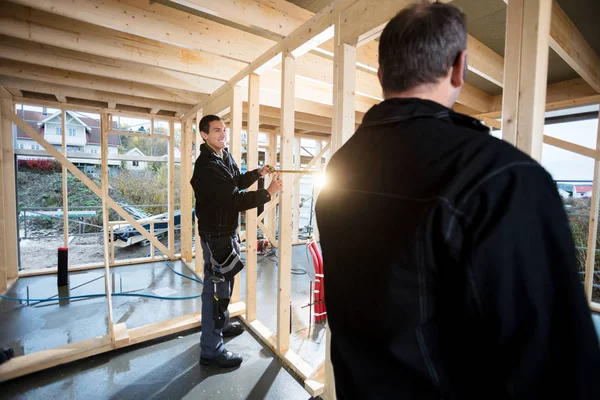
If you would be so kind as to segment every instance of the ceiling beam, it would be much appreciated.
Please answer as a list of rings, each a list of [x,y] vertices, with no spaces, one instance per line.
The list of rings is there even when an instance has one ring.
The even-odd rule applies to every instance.
[[[154,85],[158,83],[163,87],[205,93],[211,93],[226,81],[150,66],[145,66],[138,63],[130,62],[78,52],[49,45],[41,44],[0,35],[0,54],[7,59],[45,66],[58,68],[70,71],[96,75],[104,77]]]
[[[275,42],[222,24],[171,8],[164,5],[143,0],[54,0],[50,1],[28,0],[12,0],[14,3],[122,32],[182,47],[188,49],[208,52],[232,59],[247,62],[251,62],[272,46]]]
[[[172,102],[177,103],[191,104],[206,97],[206,95],[198,93],[184,91],[166,90],[156,86],[112,79],[74,72],[65,71],[60,69],[41,66],[13,61],[0,59],[0,74],[7,76],[11,76],[50,83],[60,84],[94,90],[99,89],[104,91]],[[192,100],[186,101],[187,97]]]
[[[553,84],[548,86],[546,92],[546,102],[545,111],[564,109],[586,105],[591,105],[600,103],[600,94],[597,92],[581,78],[580,78]],[[502,95],[494,96],[492,111],[487,113],[474,113],[473,115],[478,118],[482,117],[499,118],[502,114]]]
[[[61,103],[67,103],[67,101],[66,96],[62,95],[58,94],[60,95],[55,95],[56,99]]]
[[[132,34],[120,32],[29,8],[16,5],[9,7],[0,7],[0,34],[13,37],[104,57],[109,57],[124,61],[129,61],[151,66],[165,68],[221,80],[228,80],[248,64],[204,52],[184,49],[157,41],[141,38]]]
[[[553,0],[550,33],[550,47],[574,70],[596,91],[600,93],[600,58],[586,40],[561,7],[556,0]]]
[[[116,108],[116,103],[124,105],[147,108],[159,108],[162,110],[177,112],[183,112],[190,108],[190,105],[150,99],[116,93],[111,93],[99,90],[94,90],[74,87],[62,84],[51,83],[25,79],[18,77],[12,77],[0,75],[0,84],[8,87],[12,87],[31,92],[42,93],[56,96],[57,95],[74,98],[104,102],[107,103],[114,102],[114,104],[109,104],[109,108]]]

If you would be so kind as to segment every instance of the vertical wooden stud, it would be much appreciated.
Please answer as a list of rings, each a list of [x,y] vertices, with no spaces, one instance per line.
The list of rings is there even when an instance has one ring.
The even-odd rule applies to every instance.
[[[257,260],[257,208],[246,211],[246,318],[250,323],[256,319],[257,302],[256,298]],[[260,76],[256,74],[251,74],[249,78],[248,99],[248,118],[247,151],[247,168],[250,172],[258,167],[258,148],[259,126],[259,111],[260,105],[259,100],[260,80]],[[257,189],[258,185],[255,183],[248,189],[252,191]]]
[[[283,186],[282,193],[280,194],[279,241],[278,282],[278,303],[277,348],[281,354],[285,354],[289,348],[290,336],[289,332],[290,320],[291,285],[292,243],[292,208],[293,178],[292,174],[282,174]],[[281,169],[293,169],[293,156],[295,108],[294,102],[295,98],[295,60],[291,54],[284,54],[282,59],[281,128]]]
[[[2,182],[4,197],[4,240],[6,263],[6,279],[10,280],[18,277],[18,255],[17,232],[17,209],[15,180],[16,176],[14,157],[13,134],[13,124],[8,120],[7,116],[11,114],[14,115],[14,106],[12,100],[12,95],[2,87],[0,87],[0,92],[2,112],[3,116],[1,132],[2,130],[3,171]]]
[[[271,133],[269,138],[270,142],[270,157],[269,164],[273,167],[277,169],[278,157],[278,135]],[[269,225],[265,226],[270,230],[271,237],[276,237],[277,221],[277,207],[273,207],[270,211],[267,212]]]
[[[191,143],[192,133],[192,119],[188,119],[183,122],[181,144],[182,142],[181,169],[181,255],[185,262],[190,263],[192,260],[192,200],[193,195],[190,184],[191,174],[192,147]]]
[[[63,165],[62,170],[62,181],[63,203],[63,235],[64,247],[67,248],[69,243],[68,242],[69,233],[68,210],[68,192],[67,179],[68,173],[67,169]],[[62,145],[63,155],[67,158],[67,147],[66,143],[67,127],[66,121],[67,115],[66,111],[62,109],[61,117],[62,129]]]
[[[232,91],[231,110],[230,112],[231,116],[230,139],[230,152],[239,168],[241,169],[242,142],[241,138],[243,111],[243,99],[242,88],[238,86],[234,86]],[[237,284],[234,284],[233,292],[231,298],[231,304],[240,301],[241,295],[239,280],[240,280],[238,275]]]
[[[597,155],[594,164],[593,192],[592,193],[589,222],[588,241],[586,259],[586,267],[584,287],[588,302],[592,303],[593,285],[595,269],[596,250],[596,246],[598,226],[598,217],[600,197],[600,160]],[[600,112],[599,115],[597,131],[596,149],[600,149]]]
[[[195,271],[197,275],[203,278],[204,274],[204,266],[203,251],[200,237],[198,231],[198,222],[196,218],[195,241]],[[199,124],[203,116],[203,109],[200,109],[196,114],[196,150],[195,159],[199,158],[200,152],[200,147],[203,142],[203,140],[200,133]]]
[[[293,224],[292,241],[293,243],[298,242],[299,237],[300,207],[300,178],[294,183],[293,190]],[[301,167],[301,138],[296,136],[295,143],[294,168],[299,171]]]
[[[108,311],[108,319],[107,321],[112,345],[114,346],[115,342],[114,327],[113,321],[112,304],[110,278],[110,269],[109,246],[108,234],[109,230],[109,208],[108,204],[109,190],[108,150],[108,117],[104,112],[101,116],[101,162],[102,180],[101,185],[103,220],[104,257],[105,275],[105,288]]]
[[[6,211],[4,205],[4,187],[3,183],[0,187],[0,292],[4,292],[7,288],[7,258],[4,244],[5,242],[5,213]],[[0,107],[0,176],[2,180],[6,179],[4,171],[4,147],[7,141],[5,138],[4,126],[5,126],[3,114],[6,110],[2,107]],[[2,96],[6,95],[10,95],[4,88],[0,86],[0,91],[2,91]]]
[[[168,213],[169,217],[168,234],[168,248],[173,254],[175,251],[175,228],[174,219],[175,205],[174,207],[175,199],[175,166],[174,159],[175,137],[175,124],[172,119],[169,123],[169,133],[168,166],[168,180],[169,184],[168,191]]]
[[[545,0],[511,0],[507,7],[507,57],[505,57],[505,82],[503,102],[503,134],[510,143],[515,138],[516,146],[538,161],[541,161],[548,66],[549,38],[552,2]]]

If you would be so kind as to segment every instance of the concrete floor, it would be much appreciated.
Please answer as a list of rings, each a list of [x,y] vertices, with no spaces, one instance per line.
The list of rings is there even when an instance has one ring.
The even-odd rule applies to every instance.
[[[101,398],[149,398],[156,393],[159,398],[211,398],[278,398],[278,392],[285,398],[310,398],[297,381],[265,347],[248,333],[232,340],[230,349],[243,353],[245,360],[243,367],[226,375],[227,383],[220,377],[212,375],[215,371],[198,367],[199,330],[180,339],[149,345],[143,345],[101,355],[3,384],[1,398],[6,393],[14,398],[80,398],[83,390],[91,389]],[[27,354],[107,334],[107,306],[104,298],[44,302],[39,304],[0,300],[0,347],[14,349],[16,355]],[[300,308],[309,302],[309,282],[314,279],[314,270],[303,245],[293,248],[293,266],[302,275],[292,274],[292,333],[290,347],[313,366],[317,366],[325,357],[324,325],[319,324],[308,330],[309,308]],[[173,274],[165,262],[133,266],[111,268],[111,284],[113,293],[141,293],[172,297],[199,295],[203,285]],[[113,297],[113,319],[115,323],[125,322],[129,329],[179,316],[201,311],[201,298],[179,301],[173,301],[133,297]],[[258,308],[258,319],[275,333],[277,323],[277,265],[275,257],[259,257],[257,276]],[[58,294],[55,275],[19,279],[6,296],[26,298],[29,288],[29,298],[48,298]],[[60,293],[61,297],[104,292],[104,270],[92,270],[70,274],[69,291]],[[176,261],[173,266],[176,271],[190,275],[190,270]],[[245,295],[245,273],[241,274],[242,300]]]

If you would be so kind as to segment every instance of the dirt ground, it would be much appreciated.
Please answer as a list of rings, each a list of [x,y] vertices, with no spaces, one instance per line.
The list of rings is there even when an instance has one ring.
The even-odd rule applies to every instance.
[[[21,239],[20,245],[21,263],[21,270],[57,267],[58,253],[58,248],[63,246],[63,237],[41,237],[35,238]],[[72,237],[68,247],[69,249],[69,266],[94,263],[102,263],[104,259],[103,237],[101,233]],[[115,248],[115,260],[122,260],[149,256],[150,252],[150,246],[142,246],[138,244],[122,248]],[[175,251],[177,254],[180,250],[179,232],[175,232]],[[166,235],[159,241],[167,246],[169,241]]]

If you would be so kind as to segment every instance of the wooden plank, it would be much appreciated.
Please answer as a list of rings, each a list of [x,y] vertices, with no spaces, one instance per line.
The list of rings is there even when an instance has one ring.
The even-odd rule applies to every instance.
[[[508,42],[506,62],[507,68],[505,74],[507,83],[504,92],[505,100],[503,101],[506,114],[503,118],[503,129],[508,132],[507,141],[512,142],[514,132],[516,132],[516,146],[537,160],[541,160],[541,153],[542,149],[548,60],[548,47],[551,13],[551,5],[550,1],[534,0],[530,1],[516,0],[509,2],[507,9],[507,37]],[[511,37],[511,30],[517,31],[522,29],[520,44],[518,38]],[[514,85],[513,79],[518,79],[518,85]]]
[[[277,345],[278,352],[285,354],[289,348],[289,335],[291,292],[291,274],[292,256],[291,252],[292,230],[292,211],[293,177],[289,174],[284,174],[281,178],[284,183],[279,197],[280,201],[279,214],[279,245],[278,264]],[[295,59],[288,54],[284,54],[282,64],[282,74],[281,145],[280,169],[293,169],[294,117],[295,69]]]
[[[355,100],[353,95],[356,85],[356,70],[354,67],[356,60],[356,47],[343,42],[344,33],[344,29],[349,29],[347,24],[342,24],[342,15],[339,15],[335,25],[336,37],[336,42],[340,43],[334,47],[334,80],[333,87],[334,99],[332,121],[332,152],[336,151],[355,133]]]
[[[566,141],[559,139],[546,135],[544,135],[543,139],[543,143],[556,147],[588,157],[595,159],[598,157],[598,150],[593,149]]]
[[[68,173],[67,169],[63,165],[62,170],[62,183],[63,205],[63,247],[68,248],[69,240],[69,233],[68,210],[68,186],[67,179]],[[66,139],[67,131],[66,118],[67,118],[65,110],[61,110],[62,140],[62,147],[63,155],[67,158],[67,152]]]
[[[293,184],[293,213],[292,236],[292,241],[294,242],[298,241],[299,233],[299,224],[300,220],[299,216],[300,212],[300,180],[294,179]],[[296,137],[294,143],[294,166],[295,170],[300,170],[301,166],[301,138]],[[278,171],[281,173],[283,171]]]
[[[17,210],[16,187],[15,181],[16,177],[13,142],[13,134],[12,125],[9,118],[15,116],[13,103],[10,94],[2,89],[1,100],[2,114],[4,117],[1,122],[2,146],[3,158],[2,156],[3,170],[2,180],[4,199],[4,246],[6,261],[6,280],[18,277],[18,260],[17,218]]]
[[[220,23],[195,16],[158,3],[150,3],[146,1],[130,0],[55,0],[51,3],[41,2],[34,0],[15,0],[16,3],[118,31],[182,47],[187,49],[211,52],[227,58],[248,62],[252,61],[268,48],[273,45],[273,41],[252,35]],[[223,38],[227,38],[226,46],[223,42]]]
[[[125,322],[114,325],[115,342],[114,343],[115,348],[119,348],[124,347],[129,345],[130,338],[129,337],[129,333]]]
[[[174,155],[175,141],[175,125],[173,121],[169,121],[169,137],[168,160],[168,178],[169,182],[168,191],[168,209],[167,211],[169,216],[168,237],[168,248],[173,254],[175,251],[175,225],[174,220],[175,204],[175,159]]]
[[[315,139],[315,150],[317,153],[315,165],[315,169],[319,171],[323,171],[322,158],[322,154],[324,154],[329,147],[330,142],[323,148],[323,142],[319,139]],[[313,178],[313,195],[315,199],[318,199],[320,192],[324,185],[316,183]],[[314,222],[313,236],[315,241],[319,242],[320,238],[318,227],[318,222],[315,217]]]
[[[192,174],[192,168],[191,164],[192,158],[192,147],[191,143],[192,135],[192,120],[182,122],[181,145],[181,185],[180,189],[181,193],[181,229],[180,233],[181,241],[181,250],[182,258],[188,263],[192,261],[192,209],[193,193],[191,189],[190,181]]]
[[[110,266],[109,243],[108,233],[109,229],[109,211],[108,200],[109,196],[108,143],[108,118],[107,114],[101,114],[101,161],[102,183],[101,191],[102,197],[103,232],[104,247],[105,285],[105,290],[108,310],[107,319],[112,346],[114,347],[115,343],[115,336],[113,320],[110,274]]]
[[[195,273],[199,276],[204,277],[204,262],[203,249],[201,243],[201,239],[198,230],[198,223],[196,218],[195,239]],[[202,140],[199,128],[199,124],[203,116],[203,110],[199,110],[196,114],[196,135],[195,139],[196,152],[195,159],[199,158],[200,152],[200,147],[203,140]]]
[[[0,365],[0,382],[2,382],[49,368],[109,351],[112,349],[110,335],[107,335],[82,341],[51,349],[16,357]]]
[[[470,35],[467,35],[467,42],[468,64],[468,69],[472,72],[501,87],[504,85],[504,58]]]
[[[66,167],[73,175],[79,179],[93,192],[102,199],[102,192],[100,188],[84,174],[72,163],[66,158],[40,135],[21,119],[12,113],[9,118],[13,123],[19,126],[28,136],[34,140],[59,162]],[[120,205],[115,202],[111,197],[107,198],[108,205],[137,230],[140,234],[153,243],[158,249],[171,258],[174,256],[156,237],[151,236],[147,230],[137,221],[130,216]]]
[[[523,29],[523,0],[514,0],[513,4],[507,8],[506,35],[504,74],[506,81],[502,96],[502,139],[516,147],[519,95],[519,87],[521,67],[521,52]]]
[[[598,227],[598,216],[600,201],[600,157],[596,156],[594,163],[594,175],[589,222],[588,241],[586,257],[586,265],[584,287],[588,302],[591,303],[592,301],[594,277],[596,258],[596,247]],[[599,114],[596,143],[596,149],[600,149],[600,114]]]
[[[238,86],[234,86],[231,91],[230,106],[231,119],[230,128],[230,151],[236,164],[241,167],[242,145],[241,133],[242,129],[242,121],[243,101],[242,88]],[[231,296],[231,301],[234,302],[240,301],[241,295],[241,280],[239,274],[236,280],[238,284],[234,284]],[[238,221],[239,219],[239,213],[238,215]]]
[[[218,90],[210,95],[208,99],[202,101],[195,106],[183,116],[192,115],[205,104],[224,93],[265,63],[269,61],[279,54],[294,50],[301,45],[314,37],[333,24],[332,16],[335,11],[342,10],[352,3],[356,0],[336,0],[326,6],[317,14],[289,35],[268,50],[232,78]]]
[[[277,345],[277,338],[275,334],[270,331],[267,327],[258,320],[248,321],[244,314],[240,318],[243,323],[255,334],[262,340],[264,344],[268,347],[289,367],[303,380],[304,380],[313,373],[314,369],[292,350],[288,349],[284,352],[280,351]]]
[[[30,42],[20,39],[3,36],[0,40],[0,53],[4,59],[57,68],[68,71],[89,74],[102,77],[152,85],[159,85],[164,88],[170,88],[203,93],[211,93],[226,81],[221,79],[209,78],[189,73],[165,69],[86,53],[43,44]],[[160,109],[156,108],[155,115]]]
[[[160,256],[155,256],[154,260],[148,257],[135,258],[119,261],[111,262],[110,267],[121,267],[140,264],[164,261],[164,258]],[[56,274],[58,269],[56,267],[36,269],[30,269],[26,267],[19,272],[19,277],[23,277],[38,276]],[[71,265],[69,267],[69,272],[78,272],[95,269],[100,269],[104,268],[104,262],[100,263],[90,263]]]
[[[0,103],[0,175],[4,182],[5,177],[4,170],[4,146],[8,145],[7,135],[4,134],[5,125],[3,115],[2,117],[5,107],[1,107]],[[3,292],[7,290],[7,268],[8,266],[6,257],[6,253],[4,245],[0,245],[0,292]],[[0,185],[0,243],[5,244],[5,213],[9,210],[5,210],[4,203],[4,185]],[[12,96],[7,92],[5,88],[0,86],[0,96],[9,100]]]
[[[87,23],[21,6],[11,3],[11,7],[0,8],[0,34],[11,37],[27,40],[94,55],[139,63],[145,65],[170,69],[220,80],[229,78],[245,67],[247,63],[219,56],[211,52],[207,52],[192,50],[149,39],[140,40],[139,36],[126,32],[121,32],[101,27],[93,23]]]
[[[5,381],[67,363],[110,351],[117,348],[111,344],[110,334],[55,348],[17,357],[10,360],[0,365],[0,383]],[[159,338],[201,326],[201,313],[196,313],[128,330],[126,333],[129,338],[128,344],[125,344],[125,333],[118,327],[121,347],[132,345]],[[245,304],[241,302],[229,306],[230,317],[242,315],[245,311]]]
[[[273,168],[277,168],[278,151],[277,146],[277,138],[280,136],[273,133],[272,132],[269,141],[272,150],[269,162]],[[277,230],[277,208],[278,207],[274,206],[269,209],[268,217],[269,215],[269,224],[267,227],[270,231],[272,236],[274,237]],[[270,202],[273,204],[279,203],[279,198]],[[281,117],[281,108],[278,113]],[[268,209],[265,207],[265,211]]]
[[[88,73],[72,72],[56,68],[24,63],[17,61],[3,60],[0,64],[0,75],[32,80],[45,83],[63,85],[91,90],[99,88],[108,92],[140,97],[147,99],[150,108],[161,108],[161,101],[174,103],[191,104],[206,98],[206,94],[187,90],[169,88],[168,90],[155,85],[125,81],[93,75]],[[152,102],[152,100],[159,100],[159,102]]]
[[[558,2],[555,0],[552,3],[552,11],[550,31],[550,39],[549,43],[550,47],[597,92],[600,92],[600,58],[560,6]]]
[[[130,346],[132,345],[155,339],[161,337],[199,327],[201,326],[201,312],[187,315],[156,323],[137,328],[129,329]],[[245,304],[242,302],[237,302],[229,305],[228,309],[231,317],[240,316],[245,312]]]
[[[33,92],[48,94],[60,93],[71,98],[108,102],[112,100],[116,101],[120,104],[149,108],[154,107],[161,107],[161,109],[171,111],[186,111],[190,106],[186,104],[174,102],[158,100],[134,96],[125,95],[118,92],[112,93],[100,90],[77,87],[71,86],[66,83],[62,85],[51,82],[49,79],[45,82],[34,80],[24,79],[18,76],[12,77],[0,75],[0,84],[5,85],[12,85],[21,89]],[[74,110],[77,105],[58,103],[68,108]],[[28,99],[29,102],[40,101]],[[116,113],[113,109],[108,111]]]
[[[257,208],[246,211],[246,302],[246,314],[248,321],[252,321],[256,319],[257,307],[257,291],[256,287],[257,273]],[[258,154],[259,122],[260,98],[259,100],[260,84],[260,76],[256,74],[251,74],[249,78],[248,109],[249,113],[247,141],[247,170],[251,171],[258,168]],[[249,189],[251,192],[257,190],[259,184],[255,183]]]

